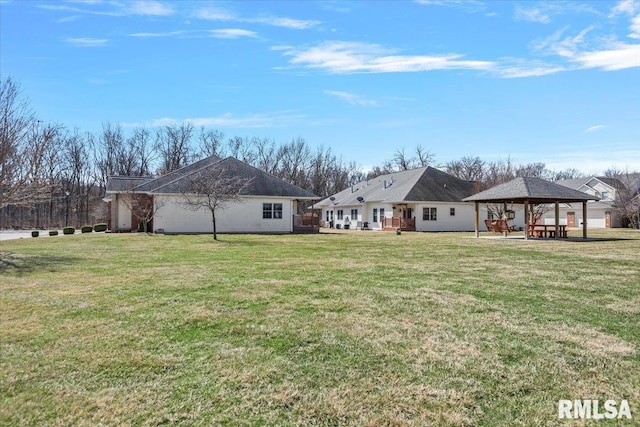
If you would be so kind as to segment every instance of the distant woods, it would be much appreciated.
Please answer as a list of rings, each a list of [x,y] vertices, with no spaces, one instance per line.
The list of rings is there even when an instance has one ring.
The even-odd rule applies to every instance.
[[[231,156],[324,198],[362,180],[388,173],[434,164],[434,155],[420,145],[410,152],[398,148],[391,158],[365,172],[354,161],[345,161],[328,147],[313,147],[300,136],[284,143],[265,137],[228,136],[216,129],[196,128],[189,122],[152,128],[140,127],[125,130],[118,123],[104,122],[99,133],[85,132],[59,124],[39,120],[17,83],[10,77],[0,81],[0,227],[49,228],[104,222],[107,216],[106,205],[103,201],[107,179],[111,175],[154,176],[166,174],[205,157],[214,155],[222,158]],[[466,180],[478,181],[480,187],[487,187],[518,176],[538,176],[552,180],[581,176],[577,170],[554,172],[547,170],[542,163],[519,165],[512,163],[510,159],[494,162],[486,162],[476,157],[463,157],[439,167],[447,172]]]

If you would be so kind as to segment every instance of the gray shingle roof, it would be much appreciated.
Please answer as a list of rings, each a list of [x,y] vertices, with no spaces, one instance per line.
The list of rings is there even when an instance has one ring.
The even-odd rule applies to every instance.
[[[599,198],[586,193],[538,178],[528,177],[518,177],[506,183],[501,184],[464,199],[464,201],[522,203],[526,200],[535,203],[549,203],[557,201],[568,202],[575,201],[599,200]]]
[[[239,178],[252,180],[242,195],[281,197],[289,197],[301,199],[319,199],[315,195],[301,188],[238,160],[232,157],[222,159],[212,156],[160,177],[142,182],[135,188],[135,192],[150,193],[177,194],[189,191],[188,184],[190,179],[200,173],[211,170],[215,171],[224,169],[226,173]],[[126,191],[132,190],[128,187],[121,190],[114,188],[111,192]],[[129,177],[113,177],[126,179]]]
[[[424,167],[380,176],[373,179],[360,182],[330,197],[336,198],[332,201],[329,197],[317,203],[316,206],[340,205],[345,206],[362,204],[357,198],[361,197],[363,201],[370,202],[374,201],[388,203],[428,201],[441,201],[458,202],[473,193],[473,183],[460,179],[431,167]]]
[[[118,176],[109,176],[107,180],[106,188],[106,192],[121,192],[130,191],[148,182],[153,180],[155,178],[149,177],[140,177]]]

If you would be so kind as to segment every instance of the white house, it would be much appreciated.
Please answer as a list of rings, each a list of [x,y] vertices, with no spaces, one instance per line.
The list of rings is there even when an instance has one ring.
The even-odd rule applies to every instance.
[[[587,223],[590,228],[603,228],[622,227],[621,218],[615,213],[614,204],[616,196],[616,188],[621,188],[622,182],[613,178],[591,176],[586,178],[562,180],[556,181],[557,184],[598,197],[600,201],[588,201],[588,214]],[[569,227],[580,227],[584,221],[581,204],[565,203],[560,205],[560,224]],[[542,223],[551,223],[555,222],[553,208],[542,216]]]
[[[394,230],[398,228],[409,231],[472,231],[474,227],[474,206],[461,200],[476,193],[474,183],[453,176],[432,167],[424,167],[388,174],[360,182],[315,204],[316,208],[322,208],[321,218],[326,227],[378,230]],[[485,207],[483,215],[486,219],[487,212]]]
[[[231,176],[248,181],[248,185],[241,193],[241,201],[230,204],[225,208],[216,212],[217,231],[224,233],[289,233],[297,231],[305,231],[300,218],[296,215],[298,201],[318,200],[318,197],[303,189],[231,157],[224,159],[212,156],[170,173],[156,178],[144,177],[109,177],[107,185],[105,200],[110,203],[110,229],[115,232],[136,230],[141,219],[141,213],[135,206],[145,202],[149,205],[147,212],[151,211],[151,220],[148,228],[157,232],[172,233],[212,233],[212,216],[209,210],[192,211],[186,206],[184,193],[190,193],[189,186],[193,180],[207,171],[223,170]]]

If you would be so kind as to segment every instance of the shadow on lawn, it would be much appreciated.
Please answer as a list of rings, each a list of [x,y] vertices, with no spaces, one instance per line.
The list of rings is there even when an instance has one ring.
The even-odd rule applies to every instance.
[[[36,256],[27,256],[10,252],[0,251],[0,274],[15,272],[18,275],[32,273],[38,270],[57,271],[61,266],[72,263],[79,260],[77,257],[48,255],[44,256],[40,255]]]

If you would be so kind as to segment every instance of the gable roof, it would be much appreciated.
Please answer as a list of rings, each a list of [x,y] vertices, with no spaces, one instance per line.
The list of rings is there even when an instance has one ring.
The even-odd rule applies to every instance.
[[[526,201],[533,203],[550,203],[558,201],[567,202],[576,201],[599,200],[599,198],[583,192],[539,178],[529,177],[518,177],[508,182],[498,185],[469,197],[465,198],[464,201],[473,201],[495,203],[505,202],[510,203],[523,203]]]
[[[441,171],[432,167],[423,167],[379,176],[375,178],[360,182],[317,203],[316,206],[341,206],[357,205],[367,202],[375,201],[386,203],[429,201],[460,202],[463,198],[472,194],[474,185],[472,182],[463,180]],[[359,196],[363,201],[358,200]]]
[[[583,186],[591,187],[586,184],[595,179],[606,185],[610,187],[614,190],[621,188],[622,183],[619,179],[606,177],[589,176],[589,177],[573,179],[560,180],[556,181],[557,184],[562,185],[566,187],[578,190]]]
[[[190,179],[205,171],[223,171],[240,179],[250,179],[249,184],[242,195],[253,196],[288,197],[300,199],[319,199],[315,195],[301,188],[238,160],[232,157],[222,159],[216,156],[212,156],[157,178],[148,178],[132,190],[135,192],[153,194],[180,194],[184,191],[188,192]],[[122,188],[115,185],[111,191],[108,183],[108,192],[114,192],[131,191],[131,188]],[[112,179],[124,181],[130,177],[110,177]]]

